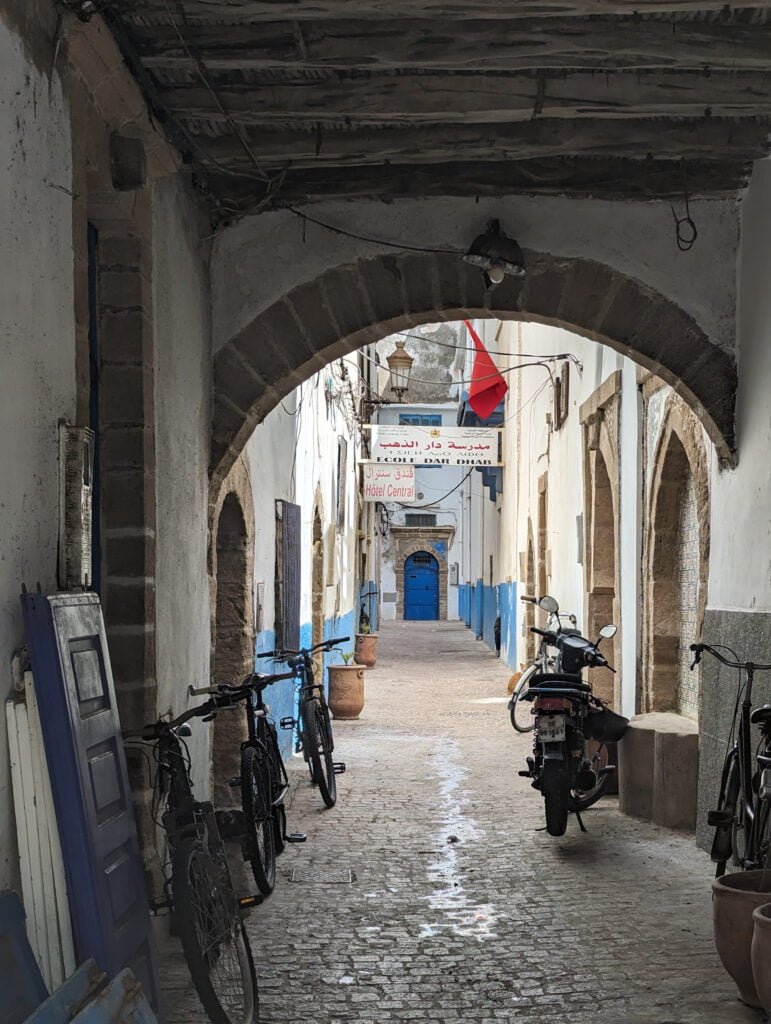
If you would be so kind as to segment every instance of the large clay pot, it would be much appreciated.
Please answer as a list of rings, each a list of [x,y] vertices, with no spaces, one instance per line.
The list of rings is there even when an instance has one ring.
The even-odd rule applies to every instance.
[[[771,902],[755,908],[753,913],[754,929],[751,950],[751,961],[755,986],[763,1009],[771,1016]]]
[[[377,657],[377,645],[378,635],[373,633],[355,635],[355,645],[354,660],[357,664],[372,668],[376,663]]]
[[[334,718],[344,720],[354,720],[358,718],[364,705],[364,681],[365,669],[361,666],[355,665],[337,665],[329,667],[329,686],[328,703]]]
[[[753,912],[759,906],[768,902],[771,891],[771,872],[758,870],[732,873],[713,880],[713,927],[715,944],[722,963],[737,985],[740,999],[748,1005],[757,1007],[761,1005],[754,982],[751,958],[751,949],[754,929]]]

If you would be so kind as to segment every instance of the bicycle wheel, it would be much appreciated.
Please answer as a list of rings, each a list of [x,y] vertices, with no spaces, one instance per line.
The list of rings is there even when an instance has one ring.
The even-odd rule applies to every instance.
[[[172,886],[175,913],[183,950],[193,983],[205,1012],[212,1024],[255,1024],[260,1019],[256,976],[250,947],[225,865],[214,860],[197,838],[183,840],[173,855]]]
[[[331,808],[336,803],[336,779],[332,754],[329,744],[329,737],[322,707],[318,699],[314,697],[306,701],[303,713],[304,726],[303,745],[313,766],[313,774],[325,805]]]
[[[760,803],[758,811],[758,820],[756,860],[759,869],[771,869],[771,801],[765,800]]]
[[[534,726],[534,717],[532,713],[532,704],[523,700],[524,695],[528,690],[531,677],[535,674],[536,666],[529,666],[522,674],[512,695],[509,705],[511,724],[518,733],[527,733],[532,731]]]
[[[275,843],[271,777],[267,753],[263,746],[246,746],[241,753],[241,796],[249,844],[249,858],[256,883],[261,893],[268,896],[275,886],[275,862],[276,850]]]
[[[266,743],[267,744],[271,783],[271,793],[273,820],[274,844],[276,855],[281,853],[285,850],[286,814],[283,803],[276,803],[280,796],[281,792],[288,783],[288,779],[278,744],[276,731],[272,723],[268,723]]]
[[[607,789],[611,778],[610,774],[600,774],[601,770],[607,766],[608,760],[608,751],[605,744],[601,742],[598,746],[591,759],[591,766],[596,778],[595,784],[589,790],[572,789],[569,805],[569,809],[573,811],[582,811],[590,807],[598,801]]]
[[[544,800],[547,832],[552,836],[561,836],[565,833],[567,826],[570,793],[568,773],[563,763],[550,760],[544,763],[541,775],[541,789]]]

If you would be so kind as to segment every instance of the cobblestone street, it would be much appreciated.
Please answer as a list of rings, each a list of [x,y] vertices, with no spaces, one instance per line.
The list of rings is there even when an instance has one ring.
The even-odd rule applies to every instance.
[[[531,739],[512,731],[504,702],[509,671],[459,623],[386,623],[381,633],[379,663],[367,676],[367,702],[360,722],[336,724],[336,756],[347,763],[335,809],[324,811],[301,762],[296,768],[288,828],[308,832],[308,843],[288,848],[279,860],[275,894],[251,915],[248,925],[258,971],[262,1020],[268,1024],[381,1024],[388,1021],[569,1022],[576,1024],[730,1024],[761,1020],[763,1015],[742,1006],[712,947],[710,898],[711,864],[691,838],[619,815],[613,796],[585,814],[586,835],[571,820],[567,836],[554,840],[543,831],[542,799],[518,773]],[[170,954],[164,972],[169,1023],[205,1019],[178,956]]]

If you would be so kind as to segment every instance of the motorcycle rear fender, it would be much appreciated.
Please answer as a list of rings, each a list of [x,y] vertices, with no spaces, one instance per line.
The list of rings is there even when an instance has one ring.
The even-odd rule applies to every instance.
[[[565,761],[564,742],[557,741],[541,742],[543,761],[552,760]]]

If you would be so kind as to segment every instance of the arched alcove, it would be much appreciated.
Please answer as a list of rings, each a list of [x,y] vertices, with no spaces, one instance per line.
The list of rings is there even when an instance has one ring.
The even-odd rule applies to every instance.
[[[507,278],[492,293],[485,290],[481,275],[453,253],[440,252],[396,254],[364,259],[325,271],[309,282],[289,289],[286,295],[260,312],[216,352],[212,453],[213,489],[215,493],[252,431],[278,401],[328,362],[393,332],[440,319],[452,320],[485,316],[541,322],[560,326],[614,348],[660,376],[681,395],[701,420],[724,462],[732,460],[736,371],[733,355],[714,345],[694,319],[658,291],[600,262],[533,251],[525,252],[528,273],[524,279]]]
[[[527,549],[525,561],[526,596],[543,596],[536,594],[535,558],[532,523],[528,517],[528,526]],[[525,602],[524,609],[525,648],[527,662],[532,661],[535,657],[538,647],[537,636],[532,632],[532,628],[535,624],[535,606],[530,602]]]
[[[691,672],[689,645],[699,638],[705,609],[709,552],[709,481],[701,429],[688,409],[672,396],[667,405],[654,459],[650,495],[651,515],[647,531],[645,559],[646,583],[644,596],[647,643],[645,705],[647,711],[676,711],[698,721],[700,710],[700,671]]]

